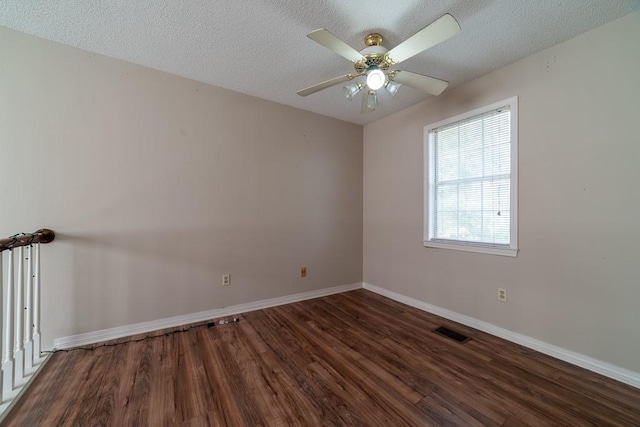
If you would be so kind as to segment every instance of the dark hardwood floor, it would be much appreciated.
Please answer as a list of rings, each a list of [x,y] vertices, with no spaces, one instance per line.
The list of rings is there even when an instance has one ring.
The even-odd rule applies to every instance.
[[[625,385],[517,345],[403,305],[364,290],[356,291],[243,314],[239,322],[207,328],[207,324],[183,332],[110,347],[56,353],[3,424],[15,426],[157,426],[174,425],[195,426],[364,425],[421,426],[425,425],[492,426],[600,426],[611,425],[640,426],[640,390]],[[463,345],[432,332],[438,325],[446,325],[473,338]]]

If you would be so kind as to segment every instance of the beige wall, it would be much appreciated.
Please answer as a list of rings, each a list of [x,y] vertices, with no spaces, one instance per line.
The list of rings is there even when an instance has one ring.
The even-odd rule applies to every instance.
[[[53,338],[362,281],[362,127],[313,114],[90,53],[0,28],[0,236],[47,226],[59,233],[56,242],[43,248],[43,314],[45,346],[51,346]],[[220,275],[231,272],[232,286],[222,288]],[[308,278],[299,278],[299,267],[308,267]],[[18,173],[31,168],[31,175]]]
[[[562,44],[519,61],[399,113],[364,127],[364,281],[411,297],[629,369],[640,371],[640,133],[640,13],[634,13]],[[515,95],[519,96],[519,256],[512,258],[422,247],[423,126]],[[508,303],[497,302],[497,287],[508,289]]]

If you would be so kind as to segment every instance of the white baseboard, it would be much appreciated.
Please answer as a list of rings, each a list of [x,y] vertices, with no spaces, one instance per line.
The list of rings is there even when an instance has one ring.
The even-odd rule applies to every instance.
[[[479,330],[515,343],[572,364],[619,381],[640,389],[640,373],[589,357],[536,339],[531,337],[504,329],[483,321],[448,310],[371,284],[363,283],[363,288],[399,302],[442,317]]]
[[[93,344],[124,337],[208,320],[262,309],[306,300],[363,288],[362,281],[352,284],[322,289],[242,304],[184,315],[117,327],[54,339],[54,349],[65,349]]]

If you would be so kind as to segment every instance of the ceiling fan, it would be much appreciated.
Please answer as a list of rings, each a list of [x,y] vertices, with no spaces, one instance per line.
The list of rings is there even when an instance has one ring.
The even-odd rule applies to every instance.
[[[394,97],[403,84],[416,89],[421,90],[433,95],[439,95],[448,85],[447,81],[412,72],[400,70],[389,70],[395,65],[454,36],[461,30],[457,21],[450,14],[446,14],[391,50],[382,47],[383,37],[378,33],[373,33],[366,36],[365,43],[367,47],[359,52],[325,29],[317,29],[306,36],[352,62],[355,70],[355,74],[347,74],[306,88],[296,93],[304,97],[344,82],[350,81],[361,76],[366,78],[365,84],[358,82],[343,86],[346,98],[352,100],[357,93],[364,89],[362,100],[361,113],[373,112],[378,104],[377,97],[377,91],[383,87]]]

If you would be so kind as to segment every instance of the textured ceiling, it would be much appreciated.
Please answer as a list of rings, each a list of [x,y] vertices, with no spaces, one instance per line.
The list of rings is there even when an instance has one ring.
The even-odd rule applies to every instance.
[[[1,0],[0,5],[0,25],[58,42],[273,101],[359,124],[367,123],[426,99],[428,95],[404,86],[394,100],[384,93],[375,112],[361,116],[359,101],[346,101],[340,85],[304,98],[295,95],[297,90],[353,71],[352,65],[341,57],[305,37],[310,31],[324,27],[358,50],[364,48],[363,37],[374,30],[383,34],[385,47],[392,48],[445,13],[450,13],[459,21],[462,31],[457,36],[402,63],[400,68],[449,80],[452,88],[537,51],[554,45],[640,8],[640,0],[411,0],[391,2],[380,0],[319,0],[311,1],[289,0],[230,1],[212,0],[122,0],[100,1],[74,0]]]

